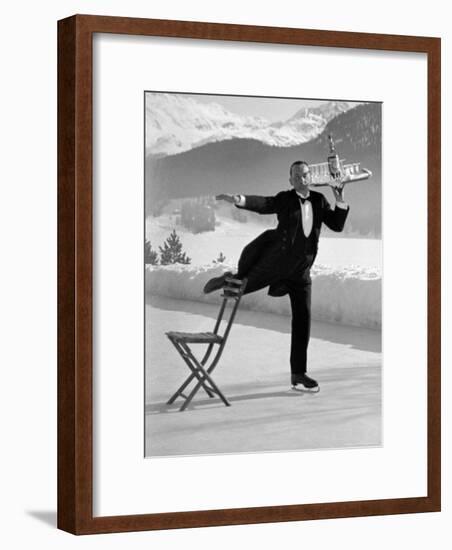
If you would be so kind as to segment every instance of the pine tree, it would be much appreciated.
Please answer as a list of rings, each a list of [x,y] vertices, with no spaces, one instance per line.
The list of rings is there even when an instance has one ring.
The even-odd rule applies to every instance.
[[[152,247],[150,241],[146,240],[145,241],[144,254],[144,258],[145,264],[157,265],[158,263],[158,253],[152,249]]]
[[[170,235],[163,244],[163,247],[159,246],[160,254],[160,261],[162,265],[174,264],[178,263],[183,264],[191,264],[191,259],[187,257],[185,252],[182,252],[182,244],[178,235],[174,229]]]

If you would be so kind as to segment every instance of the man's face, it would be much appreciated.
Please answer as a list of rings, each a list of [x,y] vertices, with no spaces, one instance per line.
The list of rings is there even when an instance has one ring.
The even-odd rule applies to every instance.
[[[305,164],[297,164],[291,168],[290,179],[290,183],[294,188],[297,192],[306,193],[311,182],[310,168]]]

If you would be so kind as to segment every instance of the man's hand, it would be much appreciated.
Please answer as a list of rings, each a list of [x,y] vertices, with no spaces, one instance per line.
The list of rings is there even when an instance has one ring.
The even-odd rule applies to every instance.
[[[222,194],[215,196],[216,200],[221,200],[234,204],[237,202],[237,195]]]
[[[338,181],[333,185],[331,186],[336,202],[345,202],[344,197],[344,187],[346,182],[344,181]]]

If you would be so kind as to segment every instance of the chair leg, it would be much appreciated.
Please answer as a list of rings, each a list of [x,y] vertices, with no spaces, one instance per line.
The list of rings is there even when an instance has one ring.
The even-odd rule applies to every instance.
[[[203,361],[199,362],[193,354],[190,348],[187,344],[178,342],[169,338],[180,355],[189,368],[191,373],[183,383],[167,402],[167,404],[171,404],[180,396],[186,399],[179,410],[184,411],[188,406],[193,398],[199,390],[202,387],[209,397],[213,398],[217,394],[226,406],[230,406],[230,404],[212,379],[210,373],[216,364],[216,360],[206,369]],[[196,379],[197,381],[191,391],[187,396],[182,393],[189,384]]]
[[[204,380],[200,380],[193,388],[182,405],[179,410],[183,411],[187,408],[194,396],[203,384],[205,380],[207,378],[215,389],[216,392],[220,398],[226,406],[230,406],[230,404],[226,398],[213,381],[210,377],[206,376]]]
[[[189,359],[187,357],[187,353],[183,346],[170,338],[170,340],[173,344],[176,349],[191,371],[192,372],[185,381],[171,397],[167,402],[167,404],[172,404],[176,400],[178,396],[182,396],[182,393],[187,386],[196,378],[199,380],[199,376],[197,375],[195,367],[192,366]],[[215,395],[205,385],[201,385],[211,399]],[[196,359],[190,354],[195,361],[197,363]],[[204,370],[201,366],[202,372]]]
[[[176,399],[185,389],[196,377],[192,372],[185,381],[179,388],[171,397],[167,402],[167,404],[172,404]],[[215,397],[214,393],[211,392],[207,387],[203,386],[203,388],[207,394],[209,398],[211,398]]]
[[[209,369],[204,369],[202,365],[198,362],[191,352],[190,348],[185,345],[184,348],[188,356],[193,363],[197,367],[192,367],[193,373],[198,379],[198,381],[195,385],[180,409],[181,411],[185,410],[194,396],[199,390],[202,385],[206,390],[205,384],[206,380],[210,383],[211,387],[214,391],[220,398],[227,407],[231,405],[215,383],[211,377],[209,373]],[[201,372],[200,376],[198,376],[198,372]],[[196,368],[197,370],[196,375],[195,372]]]

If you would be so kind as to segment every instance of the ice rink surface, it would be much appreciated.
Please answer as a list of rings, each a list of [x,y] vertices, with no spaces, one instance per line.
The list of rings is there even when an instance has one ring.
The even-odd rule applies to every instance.
[[[165,403],[189,374],[189,370],[166,337],[165,331],[212,331],[219,305],[148,295],[146,306],[146,401],[145,406],[146,456],[166,456],[341,448],[376,446],[382,445],[381,390],[382,363],[381,354],[381,331],[317,322],[313,323],[308,358],[309,374],[319,381],[321,391],[317,394],[294,392],[290,387],[289,353],[290,345],[290,318],[283,315],[240,310],[213,378],[232,405],[228,408],[217,398],[209,399],[201,389],[185,412],[179,412],[181,398],[171,405]]]

